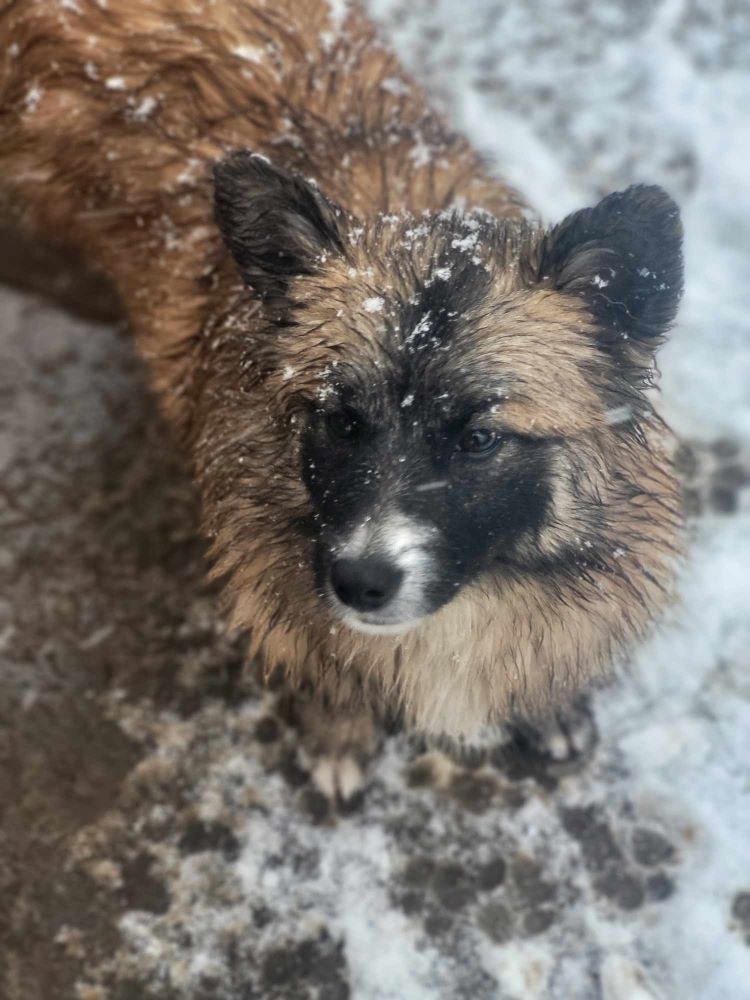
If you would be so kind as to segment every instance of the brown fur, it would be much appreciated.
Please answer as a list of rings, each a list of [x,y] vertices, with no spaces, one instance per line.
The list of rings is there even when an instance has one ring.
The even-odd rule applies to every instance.
[[[354,324],[341,322],[337,312],[403,280],[390,265],[415,217],[459,203],[511,219],[521,217],[520,201],[507,187],[487,176],[476,153],[431,111],[356,5],[350,5],[345,33],[332,21],[325,0],[254,2],[243,0],[72,0],[68,4],[13,0],[0,17],[0,167],[4,192],[31,227],[72,243],[112,278],[121,295],[165,411],[193,460],[218,573],[226,576],[234,623],[251,628],[252,648],[269,666],[282,663],[292,683],[311,682],[318,695],[350,710],[368,702],[401,708],[411,723],[427,731],[468,737],[482,724],[552,707],[598,676],[643,632],[667,599],[679,522],[677,496],[659,420],[646,417],[640,442],[607,422],[605,403],[582,372],[603,369],[590,318],[581,302],[544,287],[520,296],[521,277],[494,267],[491,298],[473,320],[487,365],[506,373],[517,390],[502,409],[512,427],[576,441],[584,482],[561,450],[552,522],[540,544],[550,552],[574,529],[581,492],[610,511],[604,531],[619,559],[617,573],[583,563],[577,582],[507,571],[486,587],[470,587],[405,637],[371,637],[354,633],[337,621],[316,596],[306,535],[297,529],[309,506],[299,475],[297,415],[301,401],[322,391],[330,358],[362,360],[378,338],[378,317],[359,310]],[[209,166],[223,151],[246,146],[309,178],[350,213],[371,224],[366,239],[319,275],[297,279],[294,296],[307,302],[308,335],[285,341],[281,330],[271,352],[262,307],[240,283],[212,223]],[[413,243],[411,267],[426,266],[433,249],[428,238]],[[374,222],[383,213],[411,213],[411,222]],[[549,356],[550,329],[555,333],[554,364],[539,363]],[[502,307],[503,323],[489,320]]]

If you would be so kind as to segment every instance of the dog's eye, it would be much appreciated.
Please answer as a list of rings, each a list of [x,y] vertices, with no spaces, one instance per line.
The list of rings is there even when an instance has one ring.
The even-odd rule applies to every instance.
[[[355,437],[361,428],[361,423],[357,415],[351,410],[346,409],[329,412],[326,416],[326,425],[329,432],[332,436],[341,439],[351,439]]]
[[[488,428],[477,427],[465,430],[459,441],[459,449],[464,453],[473,457],[486,457],[497,449],[503,441],[503,437],[495,431]]]

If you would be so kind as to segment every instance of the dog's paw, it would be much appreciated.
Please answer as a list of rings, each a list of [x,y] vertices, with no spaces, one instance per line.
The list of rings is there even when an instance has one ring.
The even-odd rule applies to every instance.
[[[329,711],[314,701],[297,708],[297,726],[299,735],[298,756],[300,764],[309,775],[316,789],[332,804],[345,809],[354,805],[361,799],[367,784],[370,763],[380,746],[379,733],[370,713],[344,714]]]
[[[520,723],[510,728],[510,738],[519,750],[537,758],[552,774],[560,774],[579,769],[590,759],[598,741],[598,735],[594,718],[588,702],[582,699],[539,724]]]
[[[340,757],[324,755],[320,757],[311,764],[310,776],[315,786],[329,801],[347,803],[353,801],[356,796],[363,791],[366,781],[366,771],[353,754],[346,754]]]

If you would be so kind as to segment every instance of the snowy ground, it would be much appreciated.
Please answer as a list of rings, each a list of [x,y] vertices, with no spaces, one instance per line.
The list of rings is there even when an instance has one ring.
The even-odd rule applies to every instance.
[[[0,995],[13,1000],[247,1000],[251,998],[535,1000],[742,1000],[750,997],[750,215],[750,6],[697,0],[579,2],[575,0],[372,0],[401,55],[455,120],[549,220],[634,180],[661,181],[685,207],[688,291],[678,330],[663,357],[665,403],[677,430],[692,442],[682,454],[697,537],[683,584],[684,603],[619,684],[595,701],[601,740],[592,762],[577,772],[558,777],[500,751],[479,770],[456,769],[438,757],[419,757],[402,739],[389,741],[365,801],[349,816],[333,816],[294,764],[294,735],[241,671],[238,648],[221,634],[203,575],[192,496],[182,470],[163,461],[168,448],[126,337],[109,328],[94,328],[12,291],[0,293]]]

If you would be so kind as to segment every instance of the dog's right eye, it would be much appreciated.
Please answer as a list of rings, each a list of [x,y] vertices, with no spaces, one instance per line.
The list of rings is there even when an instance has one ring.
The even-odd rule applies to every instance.
[[[347,409],[329,412],[326,416],[326,426],[329,432],[333,437],[344,440],[348,440],[354,438],[361,428],[361,422],[356,413]]]
[[[480,427],[466,429],[460,439],[458,446],[460,451],[474,458],[483,458],[489,456],[502,445],[505,439],[493,429]]]

